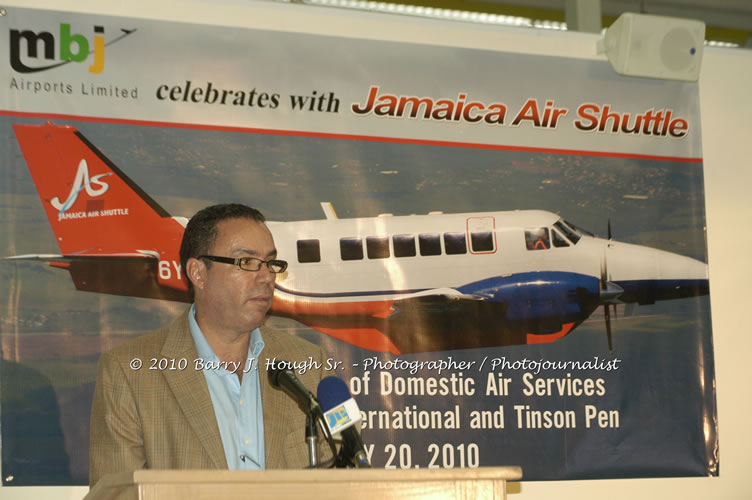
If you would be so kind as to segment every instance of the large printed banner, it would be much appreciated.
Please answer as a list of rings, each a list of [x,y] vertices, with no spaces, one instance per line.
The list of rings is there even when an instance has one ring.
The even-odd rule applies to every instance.
[[[170,322],[190,303],[177,252],[186,218],[210,203],[244,202],[265,212],[280,255],[291,267],[279,277],[268,325],[323,346],[330,372],[346,381],[361,410],[363,439],[374,466],[392,468],[521,465],[526,480],[718,475],[718,446],[705,236],[704,196],[697,84],[616,76],[607,62],[411,44],[18,9],[0,18],[0,126],[4,146],[0,161],[0,294],[2,475],[4,484],[86,484],[88,473],[88,419],[99,353]],[[153,359],[133,369],[200,369],[200,360]],[[268,360],[306,371],[312,360]]]

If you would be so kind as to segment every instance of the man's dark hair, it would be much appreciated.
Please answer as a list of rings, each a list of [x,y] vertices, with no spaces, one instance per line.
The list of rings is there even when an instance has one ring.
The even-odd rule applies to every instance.
[[[217,227],[220,222],[231,219],[250,219],[262,224],[266,223],[265,218],[261,212],[243,204],[219,204],[206,207],[198,212],[191,218],[186,226],[183,236],[180,249],[180,260],[184,275],[190,291],[194,288],[186,272],[186,267],[188,259],[207,254],[215,242],[217,235]],[[206,261],[207,267],[211,265],[210,261]]]

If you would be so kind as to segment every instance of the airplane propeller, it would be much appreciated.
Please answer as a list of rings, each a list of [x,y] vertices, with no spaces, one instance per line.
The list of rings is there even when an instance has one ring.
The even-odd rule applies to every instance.
[[[620,302],[618,298],[625,290],[609,280],[607,264],[607,256],[606,254],[609,244],[604,246],[600,269],[600,289],[599,298],[604,307],[604,314],[609,351],[612,352],[612,335],[610,307],[612,304],[614,308],[614,316],[616,319],[616,304]],[[612,235],[610,217],[608,220],[608,240],[611,241]]]

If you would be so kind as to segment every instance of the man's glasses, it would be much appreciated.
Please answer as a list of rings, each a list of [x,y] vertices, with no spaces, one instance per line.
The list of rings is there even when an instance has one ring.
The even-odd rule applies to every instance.
[[[221,263],[232,264],[238,266],[241,270],[255,272],[261,269],[262,264],[265,264],[270,272],[275,274],[284,272],[288,266],[288,262],[283,260],[275,259],[266,261],[264,260],[252,257],[246,257],[234,258],[206,255],[202,255],[197,258],[199,258]]]

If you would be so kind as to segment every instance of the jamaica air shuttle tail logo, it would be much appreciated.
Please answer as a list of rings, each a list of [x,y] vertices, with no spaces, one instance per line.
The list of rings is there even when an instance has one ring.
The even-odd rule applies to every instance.
[[[49,31],[38,31],[10,29],[10,58],[11,66],[17,73],[34,73],[53,69],[72,62],[84,63],[90,60],[88,68],[89,73],[98,74],[103,72],[105,67],[105,47],[117,42],[133,33],[135,29],[128,30],[121,28],[119,35],[107,41],[104,27],[95,25],[89,39],[85,34],[72,32],[71,25],[67,23],[61,23],[57,36]]]
[[[100,196],[108,191],[109,185],[101,179],[108,176],[112,175],[112,171],[90,177],[86,160],[82,159],[79,164],[77,172],[70,192],[65,202],[61,202],[58,196],[50,200],[51,205],[59,211],[59,216],[63,217],[66,212],[75,204],[81,191],[85,190],[90,197],[95,197]]]

